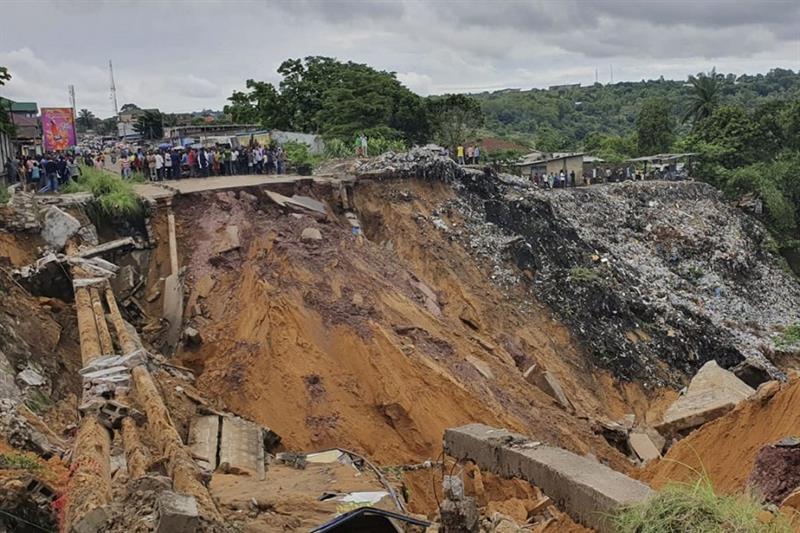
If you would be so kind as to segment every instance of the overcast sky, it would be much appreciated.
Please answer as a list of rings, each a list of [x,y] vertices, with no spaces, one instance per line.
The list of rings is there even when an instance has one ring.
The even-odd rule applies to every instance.
[[[612,64],[615,81],[658,78],[679,79],[715,66],[719,72],[750,73],[765,72],[774,67],[800,70],[800,0],[662,0],[438,1],[400,0],[376,2],[327,0],[251,1],[0,0],[0,66],[7,66],[13,77],[0,94],[16,100],[34,100],[41,106],[68,106],[67,85],[75,85],[78,108],[89,108],[102,118],[114,114],[109,95],[108,59],[113,59],[119,105],[129,102],[176,113],[208,108],[221,109],[234,89],[242,89],[247,78],[278,82],[277,67],[285,58],[323,55],[359,62],[394,72],[409,88],[422,95],[450,92],[473,92],[506,88],[539,88],[562,83],[594,83],[596,70],[601,82],[608,83]]]

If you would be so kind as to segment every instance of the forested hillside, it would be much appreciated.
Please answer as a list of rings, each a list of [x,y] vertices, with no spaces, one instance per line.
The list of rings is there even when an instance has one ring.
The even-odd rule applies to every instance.
[[[507,90],[472,95],[481,102],[484,113],[486,130],[501,135],[513,135],[534,143],[542,150],[578,149],[582,147],[587,137],[594,133],[624,136],[635,132],[637,115],[643,103],[650,98],[665,98],[671,107],[672,115],[679,119],[683,116],[692,88],[687,82],[660,79],[640,82],[623,82],[610,85],[595,84],[591,86],[527,90],[529,91]],[[769,100],[777,99],[800,98],[800,72],[782,69],[775,69],[766,74],[740,76],[717,74],[720,84],[720,104],[740,106],[750,111]],[[679,126],[679,133],[686,133],[689,127]]]

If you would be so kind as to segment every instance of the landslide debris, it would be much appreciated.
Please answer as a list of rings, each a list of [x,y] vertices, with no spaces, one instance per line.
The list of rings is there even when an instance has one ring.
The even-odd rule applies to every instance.
[[[768,232],[758,221],[725,202],[720,192],[707,184],[691,182],[630,182],[561,190],[538,190],[506,176],[459,167],[432,149],[418,149],[406,154],[391,154],[360,166],[363,175],[385,179],[410,176],[451,182],[460,195],[440,208],[442,216],[431,221],[440,231],[462,241],[481,260],[489,260],[494,268],[490,277],[503,288],[514,286],[528,276],[532,295],[549,305],[583,342],[597,366],[611,370],[621,380],[639,380],[651,387],[677,384],[712,358],[752,385],[783,375],[769,359],[782,349],[776,343],[778,333],[800,319],[800,286],[777,254],[772,253]],[[445,219],[457,215],[464,222],[452,228]]]
[[[701,473],[705,474],[718,492],[731,493],[745,489],[760,450],[785,438],[797,435],[800,422],[800,379],[794,379],[788,383],[769,382],[761,386],[754,396],[740,404],[726,415],[706,424],[672,446],[662,460],[652,462],[641,472],[640,479],[659,489],[671,481],[694,481]]]

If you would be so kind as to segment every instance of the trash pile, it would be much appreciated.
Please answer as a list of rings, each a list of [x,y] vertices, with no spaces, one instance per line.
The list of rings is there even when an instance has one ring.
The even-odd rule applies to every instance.
[[[414,147],[409,152],[399,153],[390,151],[364,162],[355,169],[355,174],[359,179],[372,178],[382,179],[405,178],[416,178],[443,181],[449,183],[468,175],[482,172],[463,168],[450,158],[442,154],[442,148],[436,145],[430,144],[420,147]]]
[[[442,217],[434,219],[433,224],[491,266],[491,278],[502,288],[514,287],[527,273],[533,293],[556,312],[585,345],[599,366],[609,369],[621,380],[642,380],[647,387],[676,385],[712,358],[753,387],[767,380],[786,378],[769,359],[783,348],[776,341],[780,331],[800,321],[800,285],[788,272],[781,257],[772,252],[769,234],[759,222],[726,202],[719,191],[706,184],[691,182],[633,182],[560,190],[539,190],[517,179],[460,167],[433,147],[421,147],[404,154],[387,153],[358,167],[361,177],[434,179],[452,183],[460,197],[441,206],[443,216],[455,209],[465,222],[456,228]]]

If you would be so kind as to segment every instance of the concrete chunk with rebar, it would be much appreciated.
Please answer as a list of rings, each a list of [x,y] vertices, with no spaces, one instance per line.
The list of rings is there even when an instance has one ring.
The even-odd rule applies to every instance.
[[[524,436],[502,429],[497,429],[481,424],[470,424],[462,427],[446,429],[444,439],[445,452],[459,460],[471,459],[480,467],[502,476],[523,478],[541,489],[575,520],[602,533],[614,531],[610,518],[620,507],[640,502],[652,495],[652,490],[648,486],[624,475],[596,461],[559,448],[543,445]]]

